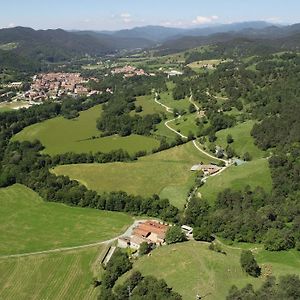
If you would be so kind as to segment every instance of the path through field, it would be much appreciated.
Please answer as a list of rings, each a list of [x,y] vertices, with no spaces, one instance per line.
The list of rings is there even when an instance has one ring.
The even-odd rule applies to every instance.
[[[221,158],[216,157],[212,155],[204,150],[198,145],[196,140],[193,140],[193,144],[197,150],[209,157],[213,159],[218,160],[225,163],[225,166],[223,167],[217,172],[211,175],[203,177],[202,182],[204,182],[205,183],[208,177],[213,177],[218,175],[227,169],[230,165],[229,161]],[[175,118],[167,121],[165,122],[165,126],[170,130],[184,139],[188,139],[188,137],[182,134],[170,126],[169,123],[171,123],[176,120],[181,118],[183,116],[181,115],[180,115]],[[174,112],[173,108],[167,106],[162,103],[157,99],[159,95],[158,92],[155,92],[155,96],[154,101],[165,108],[167,112],[172,113]],[[197,191],[199,187],[195,187],[191,193],[189,195],[187,199],[187,203],[186,208],[187,208],[190,201]],[[194,105],[196,109],[196,113],[200,112],[200,107],[193,101],[193,97],[192,92],[189,98],[189,102]]]
[[[141,222],[141,220],[137,220],[130,226],[129,226],[127,230],[122,234],[114,238],[107,240],[99,242],[88,244],[70,247],[59,248],[42,251],[33,252],[18,254],[6,255],[0,256],[0,259],[11,258],[23,257],[37,255],[54,253],[66,251],[83,249],[85,248],[89,248],[97,246],[109,244],[117,240],[118,238],[131,235],[133,228],[137,226],[137,224]]]

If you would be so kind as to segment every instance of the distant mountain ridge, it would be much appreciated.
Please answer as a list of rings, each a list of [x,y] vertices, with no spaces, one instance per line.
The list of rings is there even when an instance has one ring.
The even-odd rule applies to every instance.
[[[262,29],[270,26],[273,24],[262,21],[252,21],[250,22],[246,22],[227,24],[219,24],[206,27],[192,28],[175,28],[160,26],[153,26],[135,27],[135,28],[116,31],[105,31],[105,34],[108,34],[112,36],[127,38],[129,37],[142,38],[157,42],[163,42],[168,40],[177,38],[185,36],[206,36],[217,33],[233,31],[240,31],[246,29]]]
[[[75,57],[81,57],[85,55],[98,56],[103,56],[109,54],[114,54],[122,50],[151,49],[156,49],[160,54],[172,53],[183,51],[203,45],[215,44],[223,44],[228,47],[232,47],[231,41],[246,49],[247,45],[252,47],[256,43],[257,46],[282,49],[296,48],[299,49],[300,24],[296,24],[287,26],[278,26],[259,21],[257,22],[249,22],[209,26],[211,27],[186,29],[178,28],[172,28],[157,26],[147,26],[113,32],[81,31],[67,31],[60,29],[39,30],[23,27],[0,29],[0,60],[2,67],[7,66],[12,66],[16,68],[22,60],[26,60],[36,68],[42,61],[51,62],[60,62],[69,60]],[[25,70],[29,64],[22,64]],[[10,47],[6,47],[6,45],[14,45]],[[13,61],[15,56],[15,64]]]

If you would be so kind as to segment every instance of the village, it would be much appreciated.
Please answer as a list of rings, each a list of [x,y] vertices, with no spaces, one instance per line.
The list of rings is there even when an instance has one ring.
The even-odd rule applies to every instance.
[[[98,91],[92,91],[88,89],[85,85],[89,80],[82,77],[80,73],[42,73],[33,77],[33,81],[30,87],[30,91],[25,92],[25,98],[34,101],[42,101],[48,99],[56,99],[60,98],[65,95],[76,96],[90,96],[98,93]]]

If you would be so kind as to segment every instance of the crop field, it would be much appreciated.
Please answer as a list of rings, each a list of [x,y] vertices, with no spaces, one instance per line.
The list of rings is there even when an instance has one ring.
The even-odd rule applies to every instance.
[[[241,250],[232,248],[223,244],[222,249],[226,252],[226,256],[223,254],[214,252],[208,249],[208,244],[199,242],[191,241],[179,244],[165,246],[152,251],[151,256],[144,256],[140,258],[134,263],[133,270],[138,270],[144,275],[152,275],[160,279],[164,279],[170,287],[181,294],[184,300],[195,299],[197,294],[208,300],[212,300],[225,299],[228,292],[231,286],[235,285],[241,288],[250,283],[257,287],[263,282],[264,276],[260,278],[254,278],[247,275],[243,272],[240,266],[240,256]],[[256,255],[260,264],[271,266],[273,275],[280,275],[290,273],[300,274],[299,262],[300,256],[299,252],[293,251],[283,253],[284,259],[280,259],[280,253],[273,253],[262,250]],[[122,276],[118,283],[122,283],[129,275],[132,271]],[[289,267],[285,265],[287,259],[290,263]]]
[[[15,136],[14,135],[13,140],[18,140],[22,141],[27,140],[31,141],[36,139],[40,140],[45,147],[44,153],[51,155],[60,154],[68,152],[83,153],[100,151],[101,152],[109,152],[113,150],[122,149],[132,154],[142,150],[149,151],[159,146],[159,141],[154,138],[136,135],[126,136],[128,137],[112,136],[99,138],[100,132],[96,127],[96,121],[100,116],[102,106],[98,105],[86,111],[81,112],[79,117],[72,120],[68,120],[62,117],[58,117],[27,127]]]
[[[67,247],[77,246],[102,241],[115,237],[125,231],[126,227],[132,223],[132,218],[125,214],[113,212],[101,211],[93,209],[72,207],[56,203],[51,203],[43,201],[36,193],[22,185],[15,185],[10,187],[0,189],[0,205],[1,209],[0,214],[0,255],[5,255],[34,252],[39,251]]]
[[[226,149],[227,143],[226,139],[228,134],[232,135],[234,142],[230,146],[234,149],[237,154],[242,157],[245,152],[249,152],[253,159],[260,158],[264,156],[265,152],[261,150],[254,144],[254,140],[250,133],[256,121],[249,121],[236,125],[235,127],[222,130],[216,133],[217,139],[216,144]]]
[[[70,165],[58,166],[54,169],[54,173],[58,175],[66,175],[73,179],[75,179],[84,184],[89,188],[98,192],[105,192],[122,190],[130,194],[146,196],[150,196],[155,193],[170,200],[172,204],[176,205],[177,207],[182,208],[186,200],[188,190],[193,185],[194,175],[190,170],[191,166],[200,162],[211,162],[212,159],[204,155],[195,148],[191,142],[184,145],[141,158],[137,162],[125,163],[92,164]]]
[[[220,174],[213,177],[207,179],[207,181],[199,190],[201,197],[207,200],[211,203],[213,203],[220,192],[227,188],[230,188],[234,190],[242,190],[248,185],[253,188],[260,186],[264,188],[266,192],[270,192],[272,187],[272,183],[270,171],[267,159],[262,158],[237,166],[232,166]]]
[[[103,254],[105,248],[103,247],[95,247],[73,251],[57,253],[38,255],[26,257],[0,259],[0,299],[16,299],[20,300],[35,299],[71,299],[69,300],[78,299],[89,299],[87,300],[97,299],[98,290],[91,285],[92,279],[100,270],[97,258]]]

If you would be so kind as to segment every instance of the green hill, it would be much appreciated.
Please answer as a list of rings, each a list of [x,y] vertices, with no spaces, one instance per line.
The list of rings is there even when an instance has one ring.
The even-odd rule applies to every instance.
[[[142,150],[149,151],[159,146],[159,141],[154,138],[136,135],[126,136],[128,137],[110,136],[99,139],[100,132],[96,127],[96,121],[99,117],[101,112],[101,106],[97,105],[91,109],[81,112],[79,117],[71,120],[66,119],[62,117],[58,117],[39,123],[27,127],[15,136],[14,135],[13,140],[25,141],[26,140],[32,141],[36,139],[40,140],[45,147],[44,153],[51,155],[60,154],[68,152],[82,153],[95,152],[109,152],[113,150],[122,149],[132,154]],[[97,136],[98,138],[92,138]]]
[[[33,191],[21,185],[15,185],[10,187],[0,189],[0,204],[1,208],[0,215],[0,255],[4,255],[24,253],[67,247],[76,246],[103,241],[112,238],[125,231],[126,227],[130,225],[132,221],[131,217],[121,213],[117,213],[85,208],[71,207],[62,204],[45,202]]]
[[[300,252],[292,251],[281,253],[275,253],[255,248],[256,245],[249,245],[253,250],[263,271],[261,278],[253,278],[243,272],[240,266],[240,257],[241,249],[223,245],[222,248],[226,255],[212,251],[208,249],[208,243],[190,241],[184,243],[160,247],[152,252],[150,256],[143,256],[136,261],[133,266],[133,270],[138,270],[144,275],[151,275],[165,280],[169,286],[182,295],[184,300],[195,299],[197,294],[201,296],[205,299],[212,300],[225,299],[232,284],[243,288],[246,284],[250,283],[257,287],[262,283],[265,278],[267,270],[271,270],[272,275],[281,275],[289,273],[300,274]],[[130,275],[127,272],[117,283],[122,282]],[[289,260],[289,264],[285,263]]]
[[[59,166],[54,169],[54,173],[58,175],[66,175],[81,182],[91,189],[100,192],[117,191],[122,190],[131,194],[146,196],[150,196],[155,193],[170,200],[172,204],[182,208],[185,203],[189,189],[193,186],[195,174],[190,171],[191,166],[202,161],[207,163],[212,161],[212,159],[203,154],[196,149],[192,143],[189,143],[184,145],[141,158],[137,162],[125,163],[89,164],[69,165]]]

